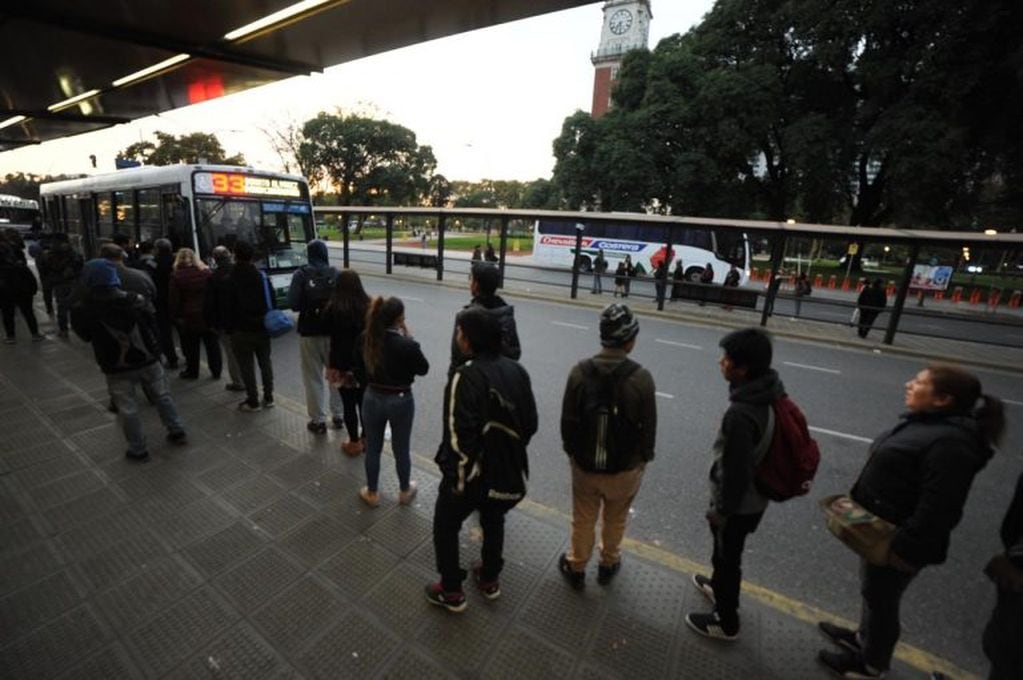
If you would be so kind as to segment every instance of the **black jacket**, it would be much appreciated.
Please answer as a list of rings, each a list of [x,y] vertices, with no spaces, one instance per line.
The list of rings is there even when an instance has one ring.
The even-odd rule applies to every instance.
[[[445,387],[443,414],[443,437],[435,458],[443,478],[442,482],[459,493],[480,474],[480,460],[487,455],[483,450],[484,428],[489,421],[487,408],[492,392],[509,404],[515,416],[512,428],[518,435],[523,446],[527,446],[538,427],[538,415],[529,375],[519,363],[503,356],[471,358],[456,369]]]
[[[754,472],[759,461],[755,454],[764,437],[768,422],[770,405],[785,394],[784,387],[777,373],[773,369],[761,377],[731,385],[729,392],[730,405],[723,416],[720,430],[713,447],[715,456],[710,472],[710,479],[712,495],[711,505],[720,515],[743,514],[755,514],[763,511],[769,501],[757,491],[754,482]]]
[[[232,262],[218,265],[208,282],[204,298],[204,316],[208,327],[215,330],[225,330],[230,309],[233,304],[234,289],[230,281],[234,266]]]
[[[234,265],[231,275],[225,279],[226,291],[225,296],[228,306],[223,317],[223,330],[228,333],[240,332],[266,333],[263,320],[269,310],[266,301],[266,282],[261,272],[251,263],[238,262]]]
[[[880,311],[886,307],[887,301],[887,296],[884,289],[872,285],[864,288],[861,292],[857,299],[857,306],[864,309]]]
[[[416,376],[426,375],[429,369],[429,364],[417,342],[395,330],[387,330],[384,337],[381,360],[375,370],[370,372],[366,366],[362,349],[365,341],[365,331],[358,337],[353,358],[353,370],[359,383],[363,385],[377,385],[394,388],[410,388]]]
[[[38,290],[38,285],[34,274],[25,264],[16,261],[0,264],[0,298],[12,302],[32,298]]]
[[[365,328],[365,309],[348,312],[328,308],[326,315],[326,321],[330,334],[330,343],[328,367],[343,371],[349,371],[353,369],[358,338]]]
[[[152,277],[156,286],[157,293],[156,298],[156,309],[168,310],[169,297],[170,279],[173,272],[173,256],[168,254],[157,254],[154,258],[155,265],[151,271]]]
[[[951,530],[959,523],[973,478],[986,464],[992,453],[990,446],[981,438],[974,418],[932,412],[905,415],[896,427],[875,439],[870,448],[870,456],[851,493],[853,499],[869,511],[899,526],[890,548],[903,560],[917,567],[942,563],[946,560]]]
[[[1021,474],[1017,482],[1015,493],[1001,527],[1000,535],[1008,557],[1017,568],[1023,569],[1023,474]]]
[[[49,286],[74,284],[81,273],[83,266],[83,259],[72,247],[69,243],[59,242],[52,245],[49,249],[44,251],[37,260],[37,266],[41,279]]]
[[[144,368],[156,362],[160,353],[160,345],[156,328],[153,305],[140,295],[117,288],[89,289],[71,311],[71,325],[76,334],[83,340],[92,344],[96,361],[104,373],[113,374]]]
[[[514,307],[506,303],[500,296],[495,295],[488,297],[475,297],[462,311],[470,309],[474,307],[483,309],[498,319],[502,330],[502,355],[517,361],[521,356],[521,348],[514,316]],[[453,374],[455,369],[466,361],[469,357],[461,353],[455,339],[457,332],[458,318],[456,314],[451,343],[451,360],[448,372],[449,379]]]

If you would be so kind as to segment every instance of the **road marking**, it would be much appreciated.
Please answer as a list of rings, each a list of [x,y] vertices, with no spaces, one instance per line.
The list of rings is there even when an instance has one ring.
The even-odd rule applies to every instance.
[[[566,322],[552,321],[551,323],[554,325],[582,330],[589,330],[590,328],[589,326],[570,323]]]
[[[841,372],[840,370],[792,362],[787,361],[782,364],[792,367],[800,368],[839,375]]]
[[[667,340],[659,339],[655,339],[655,342],[663,344],[697,350],[701,350],[704,348],[702,346]]]
[[[864,437],[813,426],[808,426],[808,429],[811,431],[836,437],[848,439],[854,441],[866,443],[870,443],[874,440]]]
[[[657,391],[659,392],[655,392],[656,396],[668,399],[674,399],[675,397],[674,395]]]
[[[415,297],[409,296],[402,296],[401,299],[404,300],[422,302],[425,300],[422,298]]]
[[[1023,406],[1023,401],[1019,401],[1007,399],[1003,399],[1002,401],[1007,404],[1018,406]]]

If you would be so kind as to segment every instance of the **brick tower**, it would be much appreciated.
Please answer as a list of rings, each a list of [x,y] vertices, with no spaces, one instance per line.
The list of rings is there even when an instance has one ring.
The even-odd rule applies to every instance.
[[[603,22],[600,43],[597,50],[590,56],[595,69],[591,114],[595,119],[601,116],[611,107],[611,92],[618,75],[618,71],[625,53],[633,49],[646,48],[648,43],[649,23],[652,16],[649,0],[606,0],[603,9]]]

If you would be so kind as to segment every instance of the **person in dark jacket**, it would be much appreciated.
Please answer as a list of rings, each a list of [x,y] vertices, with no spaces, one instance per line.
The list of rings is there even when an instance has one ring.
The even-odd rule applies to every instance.
[[[670,299],[673,301],[681,298],[683,293],[683,286],[685,278],[682,259],[676,259],[675,268],[672,273],[672,279],[673,281]]]
[[[637,275],[637,271],[632,261],[631,256],[627,254],[624,261],[625,267],[625,271],[624,292],[622,297],[628,297],[631,286],[631,280]]]
[[[625,289],[628,278],[628,273],[626,265],[624,261],[619,261],[619,262],[615,271],[615,276],[614,280],[615,286],[613,297],[625,297]]]
[[[169,299],[170,279],[173,272],[174,258],[171,241],[162,237],[155,242],[155,254],[153,259],[154,265],[151,272],[157,291],[155,307],[156,313],[156,321],[159,333],[162,353],[166,361],[166,368],[173,370],[178,369],[178,359],[173,334],[173,320],[169,307]]]
[[[16,341],[15,311],[20,310],[33,339],[38,342],[46,337],[39,332],[38,324],[33,307],[33,298],[38,291],[38,284],[35,276],[23,261],[17,258],[12,247],[5,243],[0,250],[0,308],[5,334],[5,342],[13,345]]]
[[[492,244],[488,242],[484,254],[484,258],[486,262],[491,263],[497,263],[499,259]]]
[[[378,298],[371,302],[366,319],[366,329],[357,342],[354,365],[356,381],[367,386],[361,407],[366,440],[365,466],[367,483],[358,494],[369,507],[377,507],[380,503],[378,488],[381,455],[387,424],[391,426],[391,441],[399,483],[399,503],[409,505],[416,495],[417,485],[411,478],[410,441],[415,409],[412,386],[415,377],[427,375],[429,363],[406,325],[402,300],[394,297]]]
[[[288,293],[288,306],[299,314],[297,329],[299,336],[300,366],[309,421],[306,428],[315,434],[325,434],[327,429],[328,408],[335,428],[341,427],[343,410],[339,395],[326,383],[325,372],[329,361],[330,329],[325,317],[324,310],[332,295],[339,273],[337,269],[329,264],[327,245],[322,240],[313,240],[307,244],[307,264],[294,272]]]
[[[58,327],[58,337],[64,338],[68,337],[68,322],[74,291],[83,267],[82,257],[72,247],[65,232],[53,233],[51,247],[42,253],[39,264],[40,275],[44,280],[44,285],[48,285],[53,291]]]
[[[462,584],[467,575],[459,560],[459,533],[465,520],[477,510],[483,533],[482,560],[473,567],[473,576],[483,596],[492,601],[501,595],[499,577],[502,570],[505,515],[520,499],[487,487],[487,466],[519,457],[528,472],[526,448],[538,427],[537,409],[528,373],[519,363],[502,355],[502,329],[498,318],[479,307],[463,311],[458,317],[456,339],[463,353],[470,358],[456,369],[445,387],[443,412],[444,434],[435,459],[442,475],[433,519],[433,540],[440,581],[426,585],[427,600],[456,613],[467,607]],[[508,437],[487,437],[494,422],[501,423],[503,433],[511,431]],[[517,474],[519,469],[512,464],[512,473]]]
[[[630,509],[640,487],[646,466],[654,458],[657,418],[654,381],[649,371],[628,359],[635,346],[639,330],[639,322],[626,305],[612,304],[603,310],[600,319],[600,342],[603,349],[595,356],[580,362],[570,371],[563,398],[560,424],[563,449],[569,458],[572,482],[572,527],[570,549],[559,560],[559,570],[573,588],[582,589],[585,584],[585,568],[591,556],[595,540],[595,525],[599,515],[602,526],[598,582],[604,585],[610,582],[620,569],[621,559],[620,545],[623,539]],[[624,417],[635,429],[636,439],[625,443],[630,449],[607,452],[612,459],[607,471],[590,469],[585,453],[580,450],[590,439],[582,430],[588,421],[585,410],[592,407],[584,397],[589,384],[598,377],[605,378],[623,368],[630,371],[619,377],[613,389],[620,396],[617,403]]]
[[[72,310],[71,318],[73,330],[82,340],[92,344],[96,361],[106,377],[107,385],[117,411],[121,427],[129,446],[126,456],[131,460],[144,461],[149,458],[134,388],[139,387],[153,398],[170,443],[184,444],[187,436],[170,394],[164,372],[159,360],[159,346],[152,305],[137,294],[120,289],[121,282],[115,265],[106,259],[95,259],[85,265],[82,276],[87,288],[85,295]]]
[[[521,349],[514,314],[514,307],[508,304],[496,293],[500,276],[497,268],[487,263],[473,263],[470,278],[470,291],[473,296],[469,304],[464,307],[463,311],[474,308],[481,308],[497,318],[502,328],[502,354],[516,361],[521,357]],[[456,339],[458,325],[456,316],[455,327],[453,331],[451,347],[451,359],[448,372],[449,377],[454,374],[455,369],[468,359],[460,349]]]
[[[244,412],[254,412],[260,409],[259,396],[255,373],[255,363],[259,363],[263,392],[263,408],[274,407],[273,390],[273,370],[271,360],[271,339],[264,325],[264,318],[269,309],[266,301],[269,284],[262,272],[253,264],[254,247],[246,241],[238,240],[235,245],[235,264],[230,277],[226,281],[226,300],[228,304],[223,319],[223,328],[231,336],[231,346],[237,360],[246,391],[246,399],[237,407]]]
[[[667,256],[658,263],[654,270],[655,288],[655,294],[657,302],[662,302],[665,298],[667,290],[667,284],[669,273],[669,264]]]
[[[168,293],[168,308],[178,329],[186,364],[185,368],[179,375],[180,379],[197,380],[199,373],[200,341],[205,348],[208,366],[213,380],[219,380],[222,369],[222,359],[217,334],[206,325],[205,306],[204,301],[208,284],[212,273],[190,248],[180,248],[176,255]]]
[[[1001,526],[1000,536],[1005,551],[992,557],[984,571],[997,587],[997,602],[983,634],[983,649],[991,664],[988,680],[1013,680],[1023,677],[1023,648],[1020,644],[1020,633],[1023,629],[1023,475],[1019,476],[1016,486],[1015,493]]]
[[[593,281],[591,289],[591,294],[602,294],[602,282],[603,276],[606,272],[608,267],[608,263],[604,255],[603,248],[598,249],[596,257],[593,262]]]
[[[54,299],[52,282],[47,275],[46,266],[46,258],[54,244],[51,234],[35,234],[36,238],[28,247],[29,254],[35,262],[45,308],[48,317],[55,317]]]
[[[213,272],[209,280],[204,298],[204,314],[207,327],[217,334],[222,356],[222,362],[226,363],[229,375],[229,381],[225,387],[226,391],[245,391],[241,371],[231,345],[230,333],[226,329],[225,323],[232,303],[231,297],[233,290],[229,283],[234,264],[231,252],[224,246],[216,246],[212,252],[214,267]]]
[[[125,252],[120,246],[113,243],[105,243],[100,248],[99,256],[113,262],[117,268],[122,288],[127,291],[137,293],[147,301],[155,304],[156,294],[156,288],[151,278],[145,273],[139,269],[127,266],[125,258]]]
[[[700,283],[706,286],[712,285],[714,282],[714,278],[715,274],[711,263],[707,262],[700,274]],[[706,297],[710,292],[705,290],[701,292],[701,299],[699,303],[700,306],[705,306],[706,302]]]
[[[882,279],[878,278],[869,286],[864,287],[857,299],[857,307],[859,311],[858,330],[859,337],[866,338],[875,320],[887,305],[887,297]]]
[[[961,368],[933,365],[920,372],[906,384],[905,403],[908,411],[895,428],[879,436],[870,446],[870,456],[850,494],[863,508],[896,526],[885,567],[862,562],[860,571],[862,602],[859,629],[854,631],[821,621],[818,628],[844,651],[820,651],[817,658],[832,671],[845,677],[880,678],[887,671],[900,633],[899,608],[903,594],[920,569],[945,562],[952,532],[960,520],[973,478],[986,464],[992,454],[992,445],[1001,439],[1005,424],[1002,401],[982,393],[980,380]]]
[[[366,385],[356,379],[354,369],[357,338],[365,331],[365,321],[370,299],[363,287],[358,273],[351,269],[345,269],[339,274],[334,291],[325,311],[326,319],[330,332],[330,339],[328,366],[328,382],[337,386],[343,406],[343,419],[350,439],[341,445],[342,451],[349,456],[357,456],[365,450],[364,442],[360,435],[361,409]]]
[[[694,574],[692,583],[715,607],[710,613],[688,613],[685,622],[697,633],[714,639],[735,640],[739,635],[740,621],[738,614],[743,550],[747,536],[756,530],[768,505],[768,499],[757,490],[754,481],[754,471],[769,447],[774,428],[772,404],[786,393],[777,373],[771,367],[773,351],[770,337],[758,327],[733,331],[719,342],[723,352],[719,362],[722,375],[729,386],[729,404],[713,447],[714,460],[710,472],[711,500],[706,516],[713,538],[712,575]]]

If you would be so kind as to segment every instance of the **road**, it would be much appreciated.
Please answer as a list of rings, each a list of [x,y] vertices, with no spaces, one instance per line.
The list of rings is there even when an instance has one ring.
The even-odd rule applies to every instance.
[[[903,383],[921,367],[922,361],[780,339],[775,346],[775,363],[791,396],[803,407],[824,452],[814,491],[807,497],[772,506],[748,544],[744,578],[800,601],[855,620],[859,611],[857,560],[825,530],[816,498],[849,489],[866,459],[868,440],[895,424],[902,407]],[[706,477],[710,462],[710,450],[728,394],[718,370],[720,330],[643,316],[635,358],[654,372],[658,395],[659,421],[656,458],[649,467],[630,522],[629,535],[703,564],[709,564],[711,547],[703,516],[708,496]],[[911,586],[903,607],[903,639],[978,674],[985,668],[979,637],[994,602],[992,588],[980,572],[988,558],[999,550],[998,527],[1023,464],[1023,434],[1016,427],[998,454],[976,479],[962,523],[954,535],[948,564],[925,570]],[[531,374],[540,412],[541,428],[531,445],[530,499],[564,513],[570,513],[570,477],[558,430],[561,396],[570,366],[598,350],[596,311],[570,305],[522,299],[514,301],[523,351],[522,362]],[[430,284],[367,276],[364,282],[371,295],[398,295],[405,300],[408,323],[431,363],[430,374],[416,383],[417,414],[412,438],[416,464],[428,466],[441,436],[441,402],[454,314],[467,300],[469,292]],[[275,341],[273,358],[281,394],[302,400],[296,337],[292,335]],[[986,391],[1007,399],[1011,423],[1023,415],[1023,385],[1015,375],[979,370]]]

